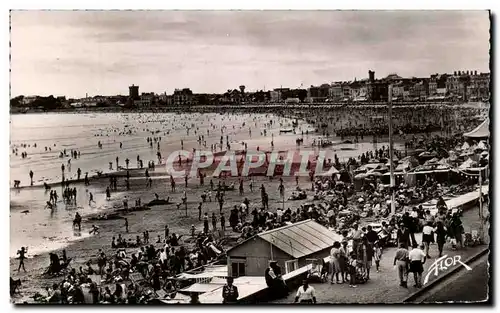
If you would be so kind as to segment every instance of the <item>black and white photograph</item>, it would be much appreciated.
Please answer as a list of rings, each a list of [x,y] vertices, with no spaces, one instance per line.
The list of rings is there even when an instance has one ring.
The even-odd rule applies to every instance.
[[[433,303],[492,304],[490,250],[492,231],[490,193],[493,118],[489,110],[492,97],[492,12],[486,10],[14,10],[10,10],[9,162],[9,227],[10,302],[15,305],[212,305],[418,304]]]

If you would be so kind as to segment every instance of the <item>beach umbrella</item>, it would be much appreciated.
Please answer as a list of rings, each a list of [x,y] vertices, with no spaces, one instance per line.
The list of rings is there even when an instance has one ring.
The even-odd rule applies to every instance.
[[[461,150],[465,150],[470,148],[470,145],[466,142],[465,141],[461,148]]]
[[[473,166],[476,162],[474,161],[470,158],[469,158],[459,166],[459,169],[463,170],[469,168]]]

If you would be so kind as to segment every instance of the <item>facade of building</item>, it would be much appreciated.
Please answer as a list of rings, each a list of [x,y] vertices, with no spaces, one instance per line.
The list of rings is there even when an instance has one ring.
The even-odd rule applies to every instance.
[[[320,86],[311,86],[311,87],[307,89],[307,102],[312,103],[319,103],[324,102],[328,99],[329,95],[329,93],[330,85],[326,84],[324,84]]]
[[[342,83],[340,82],[336,82],[331,85],[329,89],[329,98],[334,101],[339,101],[343,98]]]
[[[489,100],[490,96],[490,73],[483,73],[477,74],[477,71],[475,71],[474,75],[471,76],[469,85],[467,87],[467,98],[473,101],[480,100]]]
[[[182,89],[175,89],[173,95],[173,104],[174,106],[178,106],[191,105],[192,103],[193,94],[191,90],[188,88],[184,88]]]
[[[142,94],[139,98],[139,99],[134,100],[134,106],[144,108],[148,108],[154,105],[155,95],[154,93],[142,93]]]
[[[271,90],[273,91],[270,91],[270,94],[271,102],[277,102],[281,101],[281,92],[275,90]]]
[[[227,251],[228,275],[233,277],[246,276],[263,276],[270,260],[275,260],[282,269],[284,274],[292,271],[307,265],[307,259],[313,259],[322,258],[328,256],[331,248],[334,241],[341,241],[341,236],[332,232],[325,227],[312,220],[307,220],[261,233],[254,236]]]

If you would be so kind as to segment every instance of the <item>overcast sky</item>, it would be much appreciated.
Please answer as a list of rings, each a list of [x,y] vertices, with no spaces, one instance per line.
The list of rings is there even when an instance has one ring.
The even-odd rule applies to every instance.
[[[369,69],[375,70],[378,78],[394,72],[402,76],[425,77],[432,73],[452,72],[456,70],[476,70],[485,72],[489,70],[489,17],[487,11],[269,11],[262,12],[218,11],[30,11],[12,11],[11,16],[11,95],[63,95],[70,96],[128,94],[128,85],[140,85],[140,92],[172,93],[175,88],[189,87],[195,92],[220,93],[243,84],[251,91],[266,88],[310,86],[340,80],[361,79],[367,77]]]

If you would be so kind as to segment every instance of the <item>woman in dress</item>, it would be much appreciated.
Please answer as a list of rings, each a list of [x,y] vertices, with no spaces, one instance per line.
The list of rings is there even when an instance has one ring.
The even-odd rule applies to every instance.
[[[335,241],[331,250],[330,257],[330,264],[331,280],[331,284],[333,284],[333,279],[335,275],[336,281],[337,284],[341,283],[339,279],[339,273],[341,273],[340,262],[339,263],[340,255],[340,243],[337,241]]]

